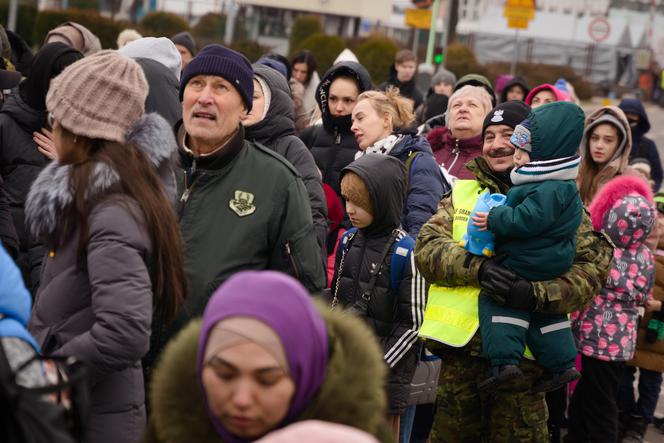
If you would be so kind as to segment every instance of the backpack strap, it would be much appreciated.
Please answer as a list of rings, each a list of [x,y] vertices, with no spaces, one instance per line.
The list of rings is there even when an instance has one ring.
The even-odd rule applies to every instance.
[[[343,256],[347,253],[350,248],[351,243],[355,235],[358,231],[358,228],[354,227],[352,227],[345,232],[340,240],[340,244]]]
[[[392,290],[398,290],[405,273],[406,267],[409,265],[410,257],[415,245],[415,240],[408,235],[406,235],[396,242],[392,254],[390,268],[390,285]]]
[[[408,156],[405,163],[407,181],[406,186],[407,184],[406,189],[409,189],[409,187],[411,179],[411,175],[412,167],[417,158],[421,157],[420,153],[421,155],[424,152],[412,150],[408,155]]]

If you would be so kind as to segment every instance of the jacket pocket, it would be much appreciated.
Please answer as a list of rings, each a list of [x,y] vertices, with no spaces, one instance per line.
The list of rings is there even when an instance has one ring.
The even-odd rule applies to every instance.
[[[321,248],[319,247],[314,234],[313,226],[310,226],[305,229],[297,233],[283,245],[284,252],[287,262],[287,268],[290,274],[300,281],[305,287],[311,291],[318,291],[324,287],[325,280],[323,264],[323,257]]]

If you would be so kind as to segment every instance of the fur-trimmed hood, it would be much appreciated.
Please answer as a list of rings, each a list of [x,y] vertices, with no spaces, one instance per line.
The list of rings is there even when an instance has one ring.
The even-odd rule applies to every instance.
[[[70,185],[70,180],[72,165],[63,165],[54,160],[42,171],[32,185],[26,201],[25,208],[27,226],[32,235],[38,238],[51,235],[56,229],[60,215],[65,208],[73,202],[73,191]],[[127,143],[133,144],[143,151],[156,170],[168,163],[177,150],[177,146],[172,130],[164,118],[155,113],[150,113],[141,117],[127,135]],[[90,182],[90,188],[86,196],[90,199],[97,197],[107,192],[119,182],[119,174],[109,165],[99,161],[94,168],[94,178]],[[170,186],[166,182],[164,187]]]
[[[386,371],[381,352],[371,331],[356,318],[322,307],[321,312],[327,325],[330,349],[330,354],[326,377],[319,393],[296,421],[313,419],[342,424],[360,429],[378,437],[383,442],[393,441],[385,426],[386,402],[384,390]],[[177,443],[188,441],[203,443],[221,442],[206,414],[196,372],[196,355],[201,322],[197,320],[190,323],[166,348],[157,367],[154,372],[150,389],[151,412],[144,442]]]
[[[620,176],[608,182],[605,186],[601,188],[589,207],[592,223],[596,231],[604,230],[618,247],[626,247],[632,244],[641,244],[649,234],[656,219],[656,212],[650,187],[644,180],[638,177],[626,176]]]
[[[632,147],[632,136],[626,116],[620,108],[613,106],[606,106],[598,109],[586,117],[584,133],[579,149],[581,157],[580,171],[577,180],[577,184],[581,191],[584,204],[589,204],[592,199],[600,188],[611,179],[626,172],[628,168],[630,154]],[[601,123],[608,123],[617,127],[621,139],[619,146],[612,159],[603,165],[598,170],[593,167],[595,164],[589,152],[589,142],[593,129]],[[589,195],[584,195],[584,188],[589,190]]]

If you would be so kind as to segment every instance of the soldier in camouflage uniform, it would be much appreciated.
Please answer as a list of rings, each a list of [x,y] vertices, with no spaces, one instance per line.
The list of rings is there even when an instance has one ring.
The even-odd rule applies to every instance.
[[[481,287],[502,293],[508,305],[526,307],[541,312],[560,314],[583,309],[599,291],[606,277],[613,251],[610,242],[601,234],[594,232],[587,211],[577,233],[577,250],[573,266],[568,272],[551,281],[527,282],[514,273],[480,256],[471,256],[452,236],[453,219],[455,211],[450,192],[441,201],[437,212],[421,229],[415,248],[417,266],[430,283],[448,287]],[[426,346],[443,360],[439,384],[437,410],[432,437],[436,442],[473,443],[482,441],[493,442],[548,442],[547,419],[548,414],[544,394],[531,392],[532,385],[542,375],[542,371],[534,361],[523,359],[521,367],[525,376],[501,386],[493,392],[481,392],[476,385],[485,379],[490,369],[489,362],[482,355],[481,337],[478,330],[466,345],[455,348],[433,340],[426,340]],[[507,143],[515,125],[521,121],[506,102],[490,112],[485,120],[483,133],[484,143],[482,156],[470,161],[466,166],[475,176],[480,186],[494,193],[506,193],[510,187],[509,172],[513,166],[512,158],[513,148]]]

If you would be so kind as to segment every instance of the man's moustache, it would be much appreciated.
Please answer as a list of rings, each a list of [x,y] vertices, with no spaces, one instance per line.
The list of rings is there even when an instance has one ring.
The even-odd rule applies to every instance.
[[[487,154],[487,156],[493,158],[500,158],[513,155],[515,151],[515,149],[509,148],[498,148],[500,149],[496,149],[490,150]]]

